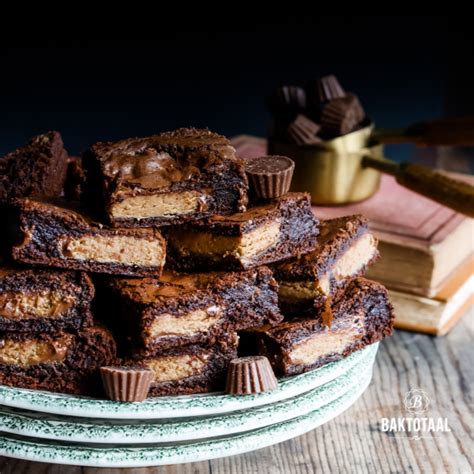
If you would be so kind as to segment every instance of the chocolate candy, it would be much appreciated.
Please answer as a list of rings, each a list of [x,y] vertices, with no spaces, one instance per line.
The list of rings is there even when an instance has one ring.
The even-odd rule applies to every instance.
[[[328,102],[332,100],[345,97],[346,93],[340,84],[337,78],[333,75],[329,75],[317,79],[308,85],[307,87],[308,105],[314,106],[318,106],[319,104]]]
[[[285,121],[290,121],[294,119],[298,113],[302,111],[306,106],[306,93],[302,88],[295,86],[281,86],[274,91],[270,97],[268,97],[266,102],[269,110],[275,118]]]
[[[294,161],[287,157],[274,155],[272,156],[266,156],[250,159],[246,162],[245,168],[251,185],[253,190],[258,197],[266,199],[278,198],[289,191],[294,169]]]
[[[300,145],[307,144],[307,145],[320,143],[321,139],[316,136],[319,131],[321,127],[317,124],[304,115],[301,114],[296,117],[296,119],[288,126],[287,131],[288,136],[293,143]]]
[[[326,104],[322,112],[321,121],[322,133],[330,137],[344,135],[355,130],[365,117],[364,111],[357,97],[352,94],[348,94],[346,97],[332,100]]]
[[[239,358],[232,360],[229,366],[227,374],[226,392],[232,394],[237,395],[254,394],[273,390],[279,385],[273,370],[267,357],[261,356],[251,356]]]
[[[128,367],[113,367],[107,366],[100,369],[102,379],[105,391],[107,395],[111,400],[129,402],[137,402],[145,400],[147,396],[153,376],[153,372],[148,369]]]

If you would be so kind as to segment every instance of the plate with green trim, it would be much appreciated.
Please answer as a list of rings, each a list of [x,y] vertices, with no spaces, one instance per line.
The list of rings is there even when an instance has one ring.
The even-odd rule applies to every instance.
[[[290,420],[243,433],[188,443],[125,445],[106,445],[82,443],[75,443],[47,440],[4,434],[0,436],[0,455],[31,461],[83,466],[104,467],[143,467],[201,461],[245,453],[279,443],[303,434],[327,422],[340,414],[356,402],[370,383],[370,377],[362,377],[356,386],[334,401],[306,414]]]
[[[219,393],[183,396],[151,397],[142,402],[137,403],[112,401],[40,391],[14,388],[0,385],[0,405],[38,412],[69,416],[108,419],[153,419],[186,418],[215,415],[253,408],[271,404],[292,398],[321,386],[341,376],[357,364],[371,360],[377,351],[378,342],[357,352],[342,360],[328,364],[322,367],[303,374],[279,379],[278,388],[272,391],[253,395],[237,396]]]
[[[248,431],[286,421],[318,409],[340,397],[360,384],[360,380],[370,379],[375,354],[368,360],[363,360],[333,381],[292,398],[255,408],[207,417],[167,420],[106,420],[60,416],[0,406],[0,431],[7,433],[36,438],[41,438],[75,442],[96,443],[119,444],[168,443],[222,436]]]

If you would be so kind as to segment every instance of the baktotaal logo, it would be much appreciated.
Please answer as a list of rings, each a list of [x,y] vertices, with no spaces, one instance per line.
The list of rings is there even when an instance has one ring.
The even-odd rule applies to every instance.
[[[419,389],[411,389],[406,393],[403,401],[404,407],[409,416],[401,417],[381,418],[381,431],[392,433],[395,437],[405,437],[416,440],[435,437],[433,433],[446,432],[450,432],[447,418],[422,416],[429,410],[430,404],[429,398],[423,390]],[[404,435],[398,436],[397,433],[405,433]]]
[[[415,414],[421,414],[425,413],[428,409],[430,404],[429,399],[425,392],[420,389],[412,389],[406,393],[404,400],[405,409],[409,412]]]

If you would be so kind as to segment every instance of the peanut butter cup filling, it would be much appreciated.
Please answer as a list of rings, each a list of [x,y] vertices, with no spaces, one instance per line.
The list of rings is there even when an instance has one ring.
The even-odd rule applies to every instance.
[[[182,336],[192,336],[210,330],[220,319],[222,315],[222,309],[216,306],[212,306],[205,309],[200,309],[192,311],[184,315],[174,315],[166,313],[157,316],[155,322],[154,320],[147,332],[148,336],[146,338],[149,342],[163,337]]]
[[[207,210],[208,206],[207,201],[208,195],[202,192],[194,191],[186,191],[182,192],[174,192],[144,196],[134,196],[125,198],[124,200],[113,204],[110,211],[111,215],[115,218],[124,218],[145,219],[154,217],[158,217],[178,215],[184,215]]]
[[[208,362],[209,354],[207,353],[202,353],[198,355],[183,355],[165,356],[153,359],[148,359],[146,362],[146,366],[154,372],[153,383],[157,383],[169,381],[173,381],[185,379],[189,377],[197,375],[201,372]]]
[[[219,259],[228,255],[233,255],[245,262],[262,253],[268,250],[278,243],[280,236],[280,221],[276,220],[264,224],[241,236],[228,236],[218,235],[208,232],[187,232],[183,230],[177,230],[172,233],[171,244],[180,252],[182,256],[193,255],[203,256],[213,259]]]
[[[68,347],[72,344],[72,335],[65,335],[50,341],[42,341],[37,339],[15,340],[6,338],[0,340],[0,364],[11,365],[16,365],[24,367],[38,364],[60,362],[66,359]]]
[[[34,293],[18,292],[6,292],[0,294],[0,317],[16,320],[32,319],[40,317],[43,318],[54,318],[62,316],[74,305],[75,297],[71,295],[67,295],[52,291],[43,291]]]
[[[113,263],[142,266],[145,267],[162,266],[165,254],[164,246],[160,240],[143,239],[127,236],[85,235],[77,238],[69,237],[62,237],[59,241],[59,250],[65,258],[80,260],[93,260],[97,262]]]

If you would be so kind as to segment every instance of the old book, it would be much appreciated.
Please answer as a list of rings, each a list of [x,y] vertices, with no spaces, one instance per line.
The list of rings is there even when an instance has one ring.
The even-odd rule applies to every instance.
[[[389,290],[390,301],[394,307],[396,316],[395,327],[402,329],[439,335],[446,334],[466,312],[470,308],[471,313],[468,317],[474,316],[474,280],[473,270],[474,266],[474,258],[471,258],[459,267],[448,279],[434,299],[395,290]]]

